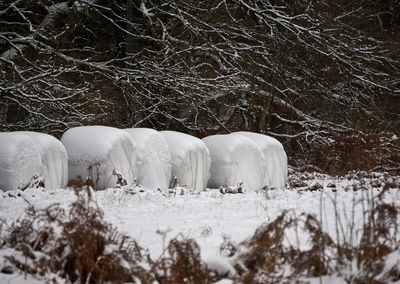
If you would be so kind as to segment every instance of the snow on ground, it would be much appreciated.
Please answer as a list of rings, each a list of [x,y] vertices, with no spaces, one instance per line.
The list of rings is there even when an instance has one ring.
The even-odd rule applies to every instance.
[[[242,182],[244,190],[253,191],[260,189],[265,186],[266,162],[264,155],[259,146],[251,139],[241,135],[233,134],[227,134],[223,135],[212,135],[202,139],[206,145],[210,152],[211,160],[211,176],[208,185],[209,187],[232,186],[236,186]]]
[[[40,154],[32,139],[25,135],[18,133],[0,133],[0,188],[4,191],[14,190],[25,187],[30,181],[33,175],[41,173],[42,163]]]
[[[143,185],[145,188],[154,189],[161,188],[165,193],[169,187],[169,184],[171,176],[171,157],[168,146],[163,136],[155,130],[147,128],[132,128],[125,130],[135,142],[136,146],[138,175],[137,179],[139,184]]]
[[[120,231],[136,239],[141,246],[148,249],[153,259],[157,259],[170,239],[181,234],[186,237],[195,239],[200,246],[203,260],[214,267],[223,266],[228,262],[219,254],[219,247],[226,236],[237,244],[250,237],[259,226],[265,222],[271,222],[285,210],[290,210],[291,214],[298,216],[303,212],[314,214],[322,222],[323,230],[329,233],[335,241],[337,237],[336,225],[338,220],[344,229],[340,237],[350,238],[350,227],[354,219],[353,234],[362,226],[365,215],[365,210],[369,208],[369,201],[372,196],[379,194],[384,187],[384,175],[378,174],[372,179],[357,179],[356,172],[352,178],[351,174],[345,178],[335,179],[329,176],[309,174],[306,180],[295,175],[291,175],[288,180],[289,186],[297,189],[281,189],[253,191],[242,194],[223,194],[217,189],[210,189],[196,194],[190,193],[165,195],[153,189],[134,194],[121,188],[111,188],[94,193],[94,198],[105,214],[105,220],[111,223]],[[6,192],[0,196],[0,219],[5,220],[7,225],[24,216],[24,210],[30,203],[37,208],[44,208],[53,203],[59,203],[64,209],[77,199],[72,189],[49,190],[39,189],[27,189],[26,191]],[[307,249],[310,245],[305,235],[301,231],[288,233],[286,241],[296,247]],[[383,196],[384,202],[400,206],[400,188],[389,188]],[[0,281],[10,281],[7,283],[32,283],[29,278],[24,282],[22,277],[15,274],[9,276],[0,274]],[[333,275],[322,277],[323,283],[346,283],[341,279]],[[320,278],[310,279],[311,283],[320,283]],[[393,184],[399,184],[400,178],[396,177],[397,181]],[[379,190],[371,190],[372,185]],[[393,262],[397,260],[394,253]],[[233,283],[226,281],[220,283]]]
[[[349,237],[348,224],[353,218],[356,225],[355,230],[362,225],[364,214],[363,207],[368,207],[367,197],[379,193],[361,190],[355,191],[348,189],[355,186],[360,182],[345,179],[335,180],[329,177],[320,177],[311,180],[310,184],[317,183],[323,186],[322,190],[310,191],[279,189],[259,192],[253,191],[242,194],[222,194],[216,189],[209,189],[198,194],[187,193],[182,195],[175,195],[165,196],[159,192],[151,190],[137,194],[132,194],[122,189],[110,189],[95,192],[94,196],[98,204],[105,214],[106,221],[110,222],[120,231],[127,234],[137,240],[139,244],[150,251],[151,255],[155,258],[161,254],[164,245],[162,231],[166,234],[165,242],[181,233],[188,238],[193,238],[200,244],[203,260],[212,261],[219,258],[219,248],[225,235],[237,244],[251,236],[257,227],[263,223],[272,221],[285,210],[292,210],[295,215],[299,216],[303,212],[315,214],[322,222],[324,230],[331,234],[332,238],[336,239],[336,227],[335,204],[341,221],[345,229],[344,233]],[[0,197],[0,219],[6,220],[8,225],[24,215],[24,210],[28,205],[27,201],[38,208],[43,208],[54,203],[60,203],[62,207],[67,208],[76,198],[73,190],[67,189],[51,191],[38,189],[31,189],[11,195],[7,192]],[[385,193],[384,201],[400,206],[400,190],[396,189],[390,189]],[[302,248],[308,246],[305,236],[288,235],[287,241]],[[358,202],[363,199],[365,204]]]
[[[136,156],[136,148],[135,143],[131,138],[128,133],[122,130],[115,128],[103,126],[84,126],[70,129],[63,134],[61,140],[65,147],[68,155],[69,173],[69,180],[75,180],[81,177],[84,181],[90,174],[95,189],[104,189],[108,187],[112,187],[117,184],[118,178],[114,170],[119,174],[127,181],[128,185],[132,185],[137,177]],[[91,170],[87,169],[91,166]]]
[[[336,239],[334,205],[334,199],[337,203],[337,208],[343,223],[349,222],[352,215],[353,200],[357,201],[363,198],[368,193],[362,192],[347,192],[342,189],[333,192],[327,188],[326,192],[314,191],[299,192],[291,190],[276,190],[265,193],[249,192],[245,194],[221,194],[215,189],[195,195],[179,195],[167,198],[157,194],[147,193],[143,195],[130,196],[111,190],[97,193],[97,201],[106,213],[105,218],[114,224],[119,230],[128,234],[134,238],[143,246],[149,249],[152,256],[157,257],[161,252],[163,247],[162,236],[155,231],[166,232],[168,239],[175,237],[180,233],[189,238],[194,238],[201,246],[203,259],[208,260],[219,257],[219,248],[225,236],[231,238],[235,243],[239,243],[252,235],[257,227],[263,223],[272,221],[285,210],[293,210],[294,214],[299,216],[303,212],[312,213],[323,218],[324,229]],[[400,205],[399,193],[398,189],[387,192],[386,200]],[[355,220],[356,224],[362,224],[363,215],[362,206],[356,203]],[[304,236],[299,236],[299,247],[308,247],[308,243]],[[294,235],[288,237],[288,241],[295,244],[296,240]]]
[[[177,182],[180,186],[184,186],[197,192],[205,190],[207,186],[207,182],[210,176],[210,165],[211,163],[209,151],[203,141],[196,137],[183,133],[172,131],[160,131],[167,143],[170,151],[171,157],[172,173],[171,171],[172,180],[175,176],[177,178]]]
[[[29,275],[25,276],[24,274],[7,274],[1,273],[0,276],[0,283],[17,284],[22,283],[37,284],[41,284],[45,283],[45,280],[38,280]]]
[[[272,137],[258,133],[241,131],[232,133],[236,135],[241,135],[249,138],[253,140],[259,146],[265,157],[266,167],[267,171],[266,172],[265,180],[264,184],[270,187],[275,187],[280,188],[284,187],[285,181],[287,177],[288,173],[287,156],[285,151],[281,143],[276,139]]]
[[[34,143],[38,150],[41,156],[42,164],[42,170],[39,174],[44,178],[45,186],[48,189],[52,189],[63,188],[67,185],[68,179],[68,159],[66,151],[63,145],[59,140],[52,136],[47,134],[36,132],[24,131],[16,132],[30,137]]]

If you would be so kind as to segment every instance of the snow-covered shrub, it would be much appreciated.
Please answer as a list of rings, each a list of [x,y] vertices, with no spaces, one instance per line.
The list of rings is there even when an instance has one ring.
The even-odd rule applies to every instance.
[[[201,259],[201,252],[200,247],[194,239],[186,238],[181,234],[171,240],[170,240],[166,249],[157,262],[154,263],[153,268],[150,275],[155,275],[154,279],[160,279],[162,280],[154,283],[184,283],[201,284],[216,283],[216,280],[220,278],[213,270],[209,269],[208,265]]]
[[[202,139],[206,145],[210,152],[211,158],[211,176],[207,187],[216,188],[223,186],[236,186],[241,183],[244,190],[254,191],[263,188],[266,174],[266,164],[264,155],[259,146],[249,138],[240,135],[230,134],[224,135],[212,135]]]
[[[206,189],[207,183],[210,176],[210,167],[211,161],[209,152],[202,140],[187,134],[171,131],[161,131],[160,133],[163,135],[167,143],[171,154],[172,174],[171,180],[173,181],[175,176],[178,184],[194,190],[198,192]]]
[[[360,200],[353,202],[366,204],[363,213],[362,227],[354,229],[354,223],[348,223],[344,229],[343,225],[350,220],[344,221],[336,217],[337,235],[335,239],[324,230],[323,224],[318,216],[304,213],[299,215],[293,210],[285,210],[271,222],[261,225],[251,237],[238,245],[233,245],[225,240],[220,249],[228,248],[229,256],[229,262],[236,271],[236,283],[308,283],[313,279],[321,281],[326,277],[328,283],[397,283],[400,277],[400,259],[398,235],[399,207],[384,201],[383,195],[384,189],[377,195],[372,197],[367,194]],[[307,246],[303,247],[287,241],[290,235],[308,239]],[[372,185],[369,190],[374,190]]]
[[[252,236],[235,247],[231,248],[233,254],[230,258],[230,263],[237,271],[236,275],[240,276],[238,283],[295,283],[303,277],[316,277],[328,274],[328,263],[329,259],[324,253],[331,253],[335,248],[333,241],[328,234],[322,231],[321,224],[318,219],[313,216],[308,214],[304,214],[299,217],[291,210],[285,210],[271,222],[259,226]],[[310,247],[304,250],[300,250],[295,247],[285,243],[287,236],[291,234],[291,230],[298,230],[309,238]],[[223,243],[221,248],[225,247],[226,243]]]
[[[0,189],[5,191],[21,189],[28,185],[31,179],[36,174],[41,174],[42,163],[40,153],[32,139],[25,135],[18,133],[0,133]]]
[[[68,159],[66,151],[63,145],[59,140],[52,136],[47,134],[36,132],[25,131],[21,132],[17,132],[25,135],[30,137],[34,143],[38,150],[41,156],[42,165],[42,169],[40,174],[44,179],[45,189],[56,189],[65,187],[67,185],[68,177]]]
[[[159,188],[165,191],[168,189],[171,176],[171,157],[167,143],[161,134],[155,130],[147,128],[133,128],[125,130],[135,142],[136,146],[138,172],[137,181],[146,188],[153,189]]]
[[[69,181],[84,180],[90,178],[95,189],[103,189],[117,185],[121,175],[126,181],[127,185],[132,185],[137,175],[136,160],[135,143],[126,131],[115,128],[103,126],[84,126],[70,129],[64,133],[61,140],[65,147],[68,155],[69,175]]]
[[[41,209],[31,205],[26,208],[24,216],[10,225],[0,236],[1,249],[0,258],[0,283],[2,274],[12,274],[12,278],[23,273],[35,282],[74,283],[177,283],[209,284],[214,283],[221,277],[211,270],[207,266],[201,259],[200,248],[194,239],[187,238],[181,234],[170,240],[162,254],[157,258],[153,260],[147,251],[140,246],[137,241],[122,233],[104,219],[104,213],[92,197],[94,193],[89,187],[76,188],[76,199],[67,209],[56,203]]]
[[[270,187],[276,187],[280,188],[284,187],[288,174],[287,156],[285,151],[281,143],[276,139],[272,137],[265,135],[257,133],[251,132],[236,132],[232,134],[241,135],[249,138],[255,142],[260,148],[265,156],[266,168],[267,169],[264,184]]]
[[[2,273],[6,268],[10,274],[18,270],[22,272],[42,279],[43,283],[47,282],[62,283],[137,283],[138,276],[145,279],[148,274],[142,266],[147,257],[146,252],[138,245],[136,241],[120,233],[109,223],[104,220],[104,213],[91,198],[90,189],[85,192],[82,188],[77,191],[77,199],[70,206],[68,211],[57,204],[53,204],[43,209],[37,209],[32,205],[27,207],[24,218],[13,223],[8,229],[6,234],[2,236],[2,249],[10,253],[0,254],[0,268]],[[46,276],[54,280],[46,281],[41,277]],[[144,281],[144,283],[153,283],[153,281]],[[6,262],[9,266],[3,266]]]
[[[133,239],[120,233],[104,219],[104,214],[91,196],[99,194],[88,188],[76,190],[76,200],[67,208],[61,204],[54,204],[42,209],[36,209],[34,205],[29,205],[22,218],[9,225],[4,222],[0,236],[0,283],[6,283],[6,279],[18,282],[17,277],[25,274],[25,282],[87,283],[200,283],[345,283],[398,283],[400,274],[399,225],[400,208],[393,201],[393,192],[390,188],[400,189],[400,177],[391,176],[387,173],[355,172],[339,179],[321,175],[317,178],[337,181],[337,192],[343,191],[343,184],[352,183],[365,192],[352,200],[354,205],[362,207],[362,216],[357,217],[344,214],[341,219],[336,206],[328,214],[336,215],[336,233],[334,227],[329,227],[320,214],[301,213],[294,208],[283,211],[271,220],[257,228],[251,236],[240,243],[235,243],[225,236],[220,249],[220,256],[203,257],[210,252],[199,251],[203,246],[181,233],[167,242],[168,230],[156,232],[162,236],[162,252],[154,258]],[[310,183],[318,177],[305,173],[297,173],[305,183]],[[198,237],[205,238],[213,228],[207,226]],[[14,199],[32,194],[28,190],[19,195],[9,196]],[[326,189],[331,187],[329,182],[321,194],[328,194]],[[293,200],[303,192],[297,192]],[[320,206],[322,211],[329,208]],[[336,197],[330,200],[336,203]],[[37,205],[42,208],[40,200]]]

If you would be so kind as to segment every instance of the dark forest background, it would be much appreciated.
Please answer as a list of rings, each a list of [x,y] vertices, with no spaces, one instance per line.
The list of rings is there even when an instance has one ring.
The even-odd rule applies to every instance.
[[[342,174],[350,170],[381,170],[400,174],[400,0],[335,1],[313,0],[283,1],[230,0],[212,1],[190,0],[161,1],[139,0],[110,0],[58,1],[6,0],[0,2],[0,131],[29,130],[45,132],[59,137],[66,129],[80,125],[100,124],[118,127],[149,127],[160,130],[177,130],[200,137],[212,134],[246,130],[269,134],[284,143],[291,165],[302,170],[310,169],[333,174]]]

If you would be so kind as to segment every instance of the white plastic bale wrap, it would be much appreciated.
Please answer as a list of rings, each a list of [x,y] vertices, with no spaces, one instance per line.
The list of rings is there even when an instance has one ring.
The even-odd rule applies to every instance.
[[[288,173],[287,156],[285,151],[281,143],[276,139],[272,137],[262,134],[251,132],[235,132],[234,135],[241,135],[249,138],[258,144],[263,153],[265,157],[267,172],[266,177],[265,184],[271,187],[283,188],[285,186],[285,182],[287,178]]]
[[[132,128],[125,130],[135,142],[136,146],[138,174],[138,182],[145,187],[151,189],[156,189],[158,188],[166,191],[169,187],[171,175],[171,157],[167,143],[162,134],[153,129],[145,128]]]
[[[260,189],[265,185],[266,164],[264,156],[260,148],[255,142],[248,138],[240,135],[227,134],[225,135],[212,135],[202,139],[206,145],[210,152],[211,158],[211,176],[207,186],[213,188],[217,188],[221,186],[236,186],[240,183],[242,183],[243,190],[252,191]]]
[[[126,180],[128,185],[132,185],[137,175],[135,144],[126,131],[115,128],[103,126],[84,126],[70,129],[64,133],[61,140],[64,145],[68,155],[69,173],[69,181],[76,180],[80,177],[84,180],[90,175],[95,189],[103,189],[113,187],[117,184],[118,177],[114,175],[114,171],[122,176]]]
[[[184,186],[197,192],[205,190],[207,186],[207,182],[210,176],[210,167],[211,161],[209,152],[202,140],[190,135],[178,132],[170,131],[160,131],[166,141],[170,150],[172,170],[171,174],[172,178],[176,177],[179,185]]]
[[[66,151],[61,141],[50,135],[42,133],[25,131],[17,132],[26,135],[32,139],[40,154],[41,155],[42,167],[40,174],[44,179],[45,187],[47,189],[56,189],[63,188],[67,185],[68,179],[68,159]]]
[[[4,191],[14,190],[25,187],[30,181],[35,174],[40,174],[42,166],[40,154],[31,138],[25,135],[18,133],[0,133],[0,188]]]

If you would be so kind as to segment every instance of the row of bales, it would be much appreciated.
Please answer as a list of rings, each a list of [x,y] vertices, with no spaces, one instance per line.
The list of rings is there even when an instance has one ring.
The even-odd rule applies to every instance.
[[[283,187],[287,176],[287,156],[280,142],[270,136],[249,132],[237,132],[229,134],[213,135],[200,139],[190,135],[173,131],[158,131],[146,128],[119,129],[105,126],[85,126],[68,129],[60,140],[46,134],[28,131],[0,133],[0,188],[4,191],[26,188],[34,176],[43,177],[45,189],[63,188],[70,184],[85,181],[89,178],[95,190],[100,190],[122,184],[130,185],[141,184],[144,188],[165,190],[179,185],[192,189],[197,192],[210,188],[237,186],[249,191],[260,189],[264,187]]]

